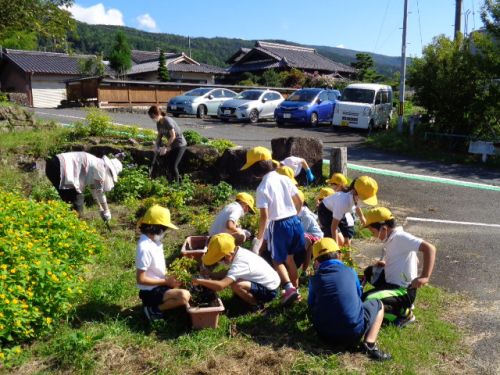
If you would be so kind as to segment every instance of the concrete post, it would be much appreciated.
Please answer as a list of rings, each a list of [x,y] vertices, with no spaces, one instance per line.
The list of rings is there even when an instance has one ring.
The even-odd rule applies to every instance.
[[[334,147],[331,152],[330,161],[330,177],[334,173],[341,173],[346,176],[347,174],[347,147]]]

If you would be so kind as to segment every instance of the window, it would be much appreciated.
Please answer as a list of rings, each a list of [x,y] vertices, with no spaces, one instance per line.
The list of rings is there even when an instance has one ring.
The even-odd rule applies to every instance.
[[[226,97],[233,98],[236,94],[234,92],[227,90],[223,90],[224,97]]]
[[[219,89],[218,90],[214,90],[211,94],[212,94],[214,98],[221,98],[225,95],[223,95],[223,90]]]
[[[325,91],[324,91],[319,95],[319,99],[321,100],[321,102],[327,101],[329,100],[328,93]]]
[[[346,88],[342,95],[342,101],[346,102],[350,102],[365,103],[372,104],[375,94],[374,90],[358,88]]]
[[[382,91],[381,94],[381,103],[389,103],[388,92],[386,91]]]
[[[338,96],[334,91],[330,91],[329,93],[328,91],[328,97],[330,101],[336,101],[338,97]]]

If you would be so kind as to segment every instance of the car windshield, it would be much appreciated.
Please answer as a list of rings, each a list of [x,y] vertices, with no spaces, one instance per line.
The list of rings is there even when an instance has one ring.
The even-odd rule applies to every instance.
[[[299,90],[290,95],[287,99],[287,101],[304,102],[309,102],[313,100],[315,98],[319,91],[305,90]]]
[[[248,90],[249,91],[244,91],[242,92],[233,99],[250,100],[258,100],[261,95],[262,95],[262,91]]]
[[[213,89],[205,88],[199,88],[197,89],[196,89],[189,91],[184,94],[186,96],[200,96],[204,95]]]
[[[375,92],[374,90],[365,89],[357,88],[346,88],[343,92],[341,97],[341,101],[353,102],[360,103],[373,103]]]

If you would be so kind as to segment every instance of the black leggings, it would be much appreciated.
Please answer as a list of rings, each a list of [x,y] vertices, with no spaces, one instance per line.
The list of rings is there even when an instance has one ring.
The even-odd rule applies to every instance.
[[[180,176],[178,168],[180,162],[183,156],[186,149],[186,146],[181,146],[179,147],[172,148],[170,152],[167,157],[167,169],[172,177],[168,179],[171,180],[175,180],[176,182],[180,182]]]
[[[58,192],[60,197],[64,202],[72,204],[72,208],[77,211],[80,216],[83,213],[84,203],[84,196],[82,193],[78,193],[75,188],[67,189],[60,189],[61,178],[60,175],[60,162],[57,156],[54,156],[53,158],[46,161],[46,165],[45,172],[47,177],[51,182]]]

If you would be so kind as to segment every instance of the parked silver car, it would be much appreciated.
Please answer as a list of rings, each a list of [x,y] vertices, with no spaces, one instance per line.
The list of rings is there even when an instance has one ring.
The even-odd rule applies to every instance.
[[[231,90],[215,88],[199,88],[188,91],[183,95],[170,99],[167,105],[167,112],[172,114],[175,118],[182,114],[195,115],[199,118],[203,118],[207,115],[212,116],[217,116],[217,110],[220,105],[226,101],[234,98],[237,94]]]
[[[218,116],[221,120],[226,122],[231,119],[246,120],[255,123],[260,119],[273,118],[275,109],[284,99],[282,95],[277,91],[257,89],[249,89],[251,90],[246,90],[237,95],[234,99],[227,101],[220,105],[218,112]]]

